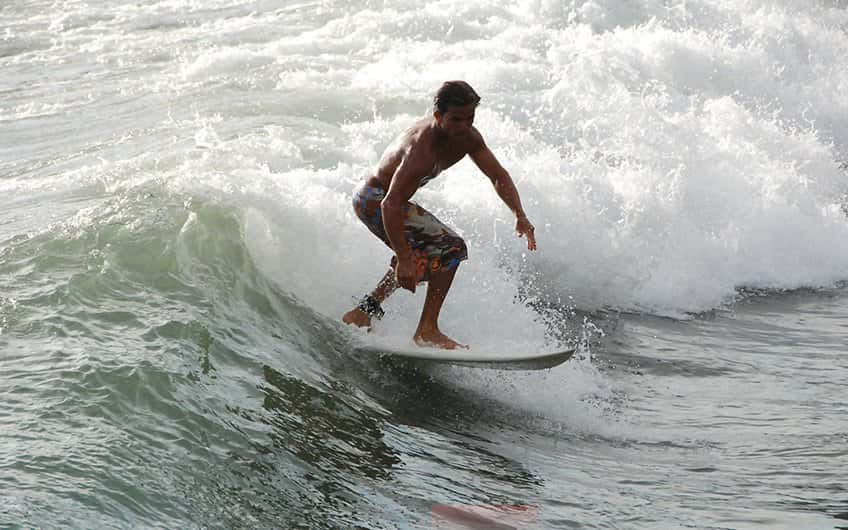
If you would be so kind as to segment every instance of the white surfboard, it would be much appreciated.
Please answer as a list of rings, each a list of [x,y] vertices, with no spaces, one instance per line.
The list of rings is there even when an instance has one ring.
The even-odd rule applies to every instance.
[[[451,364],[464,366],[505,370],[536,370],[552,368],[570,359],[575,352],[574,348],[550,352],[486,351],[467,349],[446,350],[437,348],[419,347],[412,344],[391,345],[363,344],[357,349],[366,353],[420,361]]]

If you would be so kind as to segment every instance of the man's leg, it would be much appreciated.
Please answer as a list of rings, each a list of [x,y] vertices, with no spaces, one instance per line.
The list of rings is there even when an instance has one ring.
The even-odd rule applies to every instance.
[[[414,336],[414,341],[421,346],[434,346],[446,349],[467,348],[467,346],[458,343],[441,333],[438,327],[438,320],[442,305],[450,288],[459,265],[451,269],[432,272],[430,276],[424,305],[420,321]]]
[[[391,267],[370,295],[380,304],[394,292],[399,286],[396,281],[394,269]],[[357,306],[343,315],[342,319],[345,324],[352,324],[361,327],[370,327],[372,318],[364,311]]]

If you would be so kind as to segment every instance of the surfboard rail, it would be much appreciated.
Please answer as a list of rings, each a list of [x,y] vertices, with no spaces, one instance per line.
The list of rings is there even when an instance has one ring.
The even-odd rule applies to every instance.
[[[486,368],[504,370],[536,370],[553,368],[569,360],[576,353],[574,348],[551,352],[531,353],[489,352],[462,349],[450,350],[412,346],[400,348],[372,345],[365,345],[356,349],[366,353],[405,359],[420,362],[426,362],[480,368]]]

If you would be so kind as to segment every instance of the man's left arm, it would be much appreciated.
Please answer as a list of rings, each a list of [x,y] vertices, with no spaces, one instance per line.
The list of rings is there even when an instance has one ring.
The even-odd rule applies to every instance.
[[[516,216],[516,231],[520,237],[527,235],[529,250],[536,250],[536,243],[533,226],[528,219],[522,207],[518,191],[509,173],[505,170],[485,143],[481,135],[474,129],[474,145],[468,154],[478,167],[491,181],[498,195]]]

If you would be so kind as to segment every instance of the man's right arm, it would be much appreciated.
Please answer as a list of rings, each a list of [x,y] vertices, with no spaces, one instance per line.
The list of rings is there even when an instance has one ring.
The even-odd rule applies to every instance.
[[[428,159],[424,150],[419,146],[413,146],[403,157],[394,174],[388,191],[382,202],[381,206],[384,228],[390,243],[398,259],[398,266],[396,273],[398,282],[401,286],[414,292],[416,282],[415,273],[415,267],[412,251],[404,235],[404,228],[402,208],[411,198],[417,189],[420,178],[432,167],[433,161]]]

